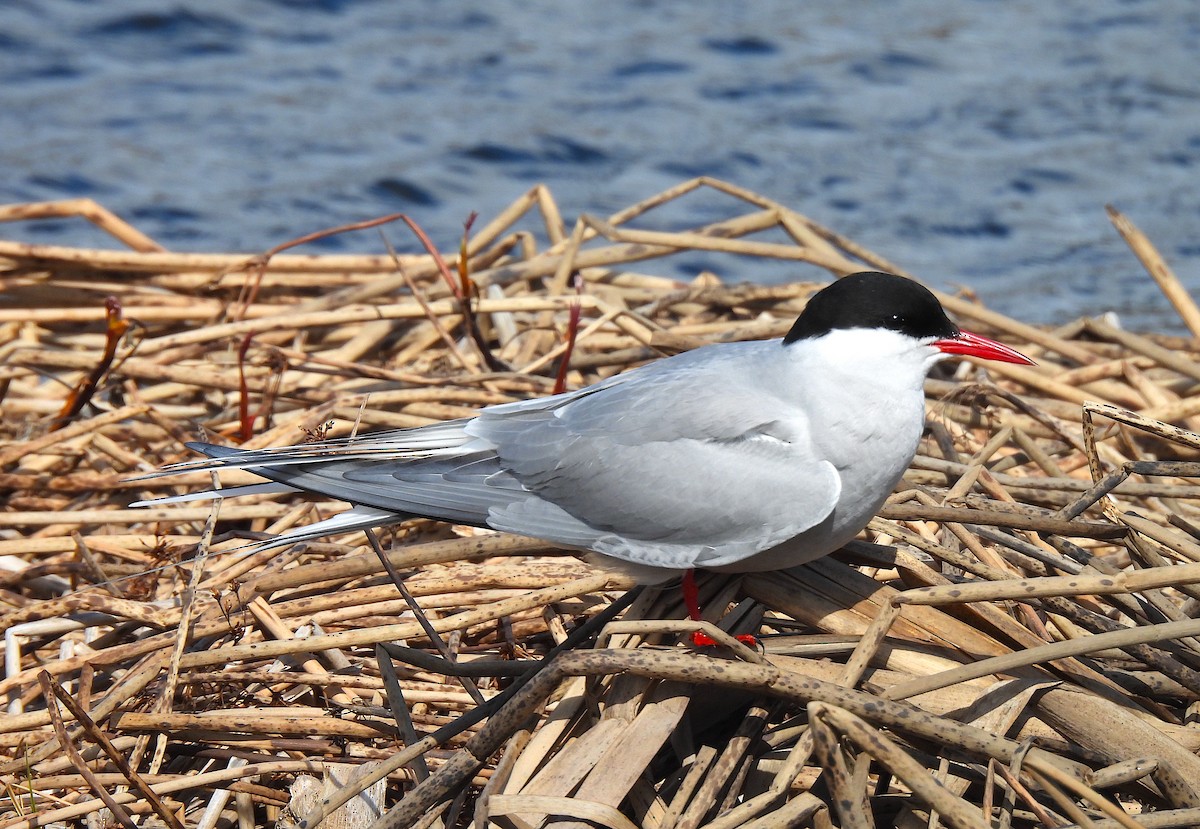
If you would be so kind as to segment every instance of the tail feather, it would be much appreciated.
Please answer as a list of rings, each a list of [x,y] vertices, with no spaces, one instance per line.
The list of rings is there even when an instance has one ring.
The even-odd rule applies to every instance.
[[[274,482],[246,485],[221,489],[206,490],[159,498],[141,500],[131,503],[129,507],[156,507],[173,504],[212,500],[220,498],[265,494],[275,494],[293,492],[298,492],[296,488]]]
[[[256,450],[246,450],[200,442],[187,443],[188,448],[205,455],[205,459],[176,464],[148,477],[185,472],[242,469],[267,480],[263,483],[139,501],[134,506],[174,504],[243,495],[305,492],[349,502],[353,507],[347,518],[336,517],[281,537],[280,545],[333,532],[389,524],[417,515],[485,527],[491,511],[528,496],[523,487],[502,470],[490,444],[467,435],[461,425],[453,422],[416,430],[403,430],[358,439]]]
[[[301,542],[311,541],[326,536],[389,525],[405,520],[408,516],[369,507],[356,506],[347,511],[323,520],[287,531],[274,538],[253,545],[255,550],[265,550],[278,548]]]

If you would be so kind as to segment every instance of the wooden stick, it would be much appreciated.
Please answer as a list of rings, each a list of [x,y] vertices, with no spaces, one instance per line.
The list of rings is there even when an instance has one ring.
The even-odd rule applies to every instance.
[[[1112,223],[1179,315],[1194,337],[1200,337],[1200,308],[1150,240],[1134,224],[1129,218],[1112,205],[1106,205],[1105,210]]]

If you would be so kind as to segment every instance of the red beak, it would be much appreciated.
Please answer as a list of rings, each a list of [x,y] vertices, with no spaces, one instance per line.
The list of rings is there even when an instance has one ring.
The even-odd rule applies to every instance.
[[[959,333],[951,337],[935,341],[933,345],[944,353],[949,354],[974,356],[979,358],[1011,363],[1034,365],[1034,361],[1010,347],[988,338],[965,331],[959,331]]]

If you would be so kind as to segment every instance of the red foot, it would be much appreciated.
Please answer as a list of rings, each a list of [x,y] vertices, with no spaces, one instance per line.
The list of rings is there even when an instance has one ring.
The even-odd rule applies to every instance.
[[[694,631],[691,636],[693,645],[697,647],[714,647],[719,644],[712,637],[701,631]],[[734,636],[738,641],[757,651],[762,649],[762,644],[758,637],[752,634],[739,634]]]
[[[681,585],[681,591],[691,620],[697,622],[701,620],[701,613],[698,600],[698,588],[695,581],[694,570],[690,569],[684,572]],[[693,645],[700,648],[714,647],[719,644],[710,636],[700,631],[694,631],[691,637]],[[734,636],[737,640],[756,650],[762,650],[761,641],[754,634],[741,634]]]

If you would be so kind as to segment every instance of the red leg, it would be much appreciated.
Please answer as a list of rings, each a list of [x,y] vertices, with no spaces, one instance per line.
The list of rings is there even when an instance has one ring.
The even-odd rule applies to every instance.
[[[698,590],[693,569],[687,569],[682,577],[681,590],[690,620],[697,622],[701,620],[701,612],[698,599]],[[697,647],[711,647],[716,645],[715,641],[708,635],[700,631],[694,631],[691,636],[693,644]]]
[[[687,569],[682,578],[681,589],[686,607],[688,611],[690,620],[695,621],[701,621],[701,613],[698,601],[698,587],[695,580],[694,569]]]

